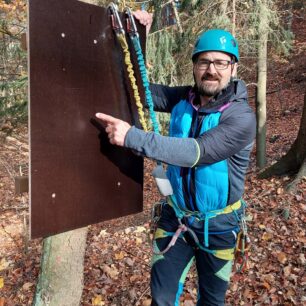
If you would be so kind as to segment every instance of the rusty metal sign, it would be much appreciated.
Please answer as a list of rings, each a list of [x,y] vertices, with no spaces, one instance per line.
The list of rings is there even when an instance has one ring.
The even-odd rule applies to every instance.
[[[43,237],[106,220],[142,211],[143,159],[125,149],[110,145],[103,128],[94,118],[95,112],[104,112],[138,125],[137,110],[124,66],[122,52],[111,27],[108,9],[72,0],[29,0],[29,55],[30,105],[29,109],[30,125],[30,210],[31,238]],[[140,29],[141,38],[145,36],[144,29]],[[138,72],[135,77],[140,80]],[[144,97],[143,90],[139,92]]]

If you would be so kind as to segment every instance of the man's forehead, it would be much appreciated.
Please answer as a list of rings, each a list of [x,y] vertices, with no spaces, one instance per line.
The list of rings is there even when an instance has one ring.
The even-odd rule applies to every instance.
[[[198,59],[211,59],[209,60],[215,59],[219,59],[230,60],[231,58],[229,54],[223,52],[215,51],[210,51],[206,52],[202,52],[201,55],[200,53]]]

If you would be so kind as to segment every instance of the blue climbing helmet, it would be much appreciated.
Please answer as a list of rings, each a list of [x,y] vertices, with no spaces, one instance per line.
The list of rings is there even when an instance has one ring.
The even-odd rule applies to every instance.
[[[196,55],[203,52],[210,51],[218,51],[227,53],[234,56],[237,63],[239,60],[239,54],[238,43],[236,39],[232,35],[232,34],[224,30],[216,29],[211,29],[201,34],[196,41],[194,49],[192,55],[192,60],[194,61]]]

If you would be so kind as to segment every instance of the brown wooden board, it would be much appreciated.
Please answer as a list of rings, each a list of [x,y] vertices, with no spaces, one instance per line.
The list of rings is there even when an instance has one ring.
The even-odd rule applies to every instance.
[[[108,9],[91,5],[74,0],[29,0],[29,57],[30,103],[29,111],[30,123],[30,210],[31,238],[43,237],[106,220],[142,211],[143,159],[125,149],[110,145],[103,128],[94,118],[95,112],[104,112],[138,125],[137,111],[123,61],[123,54],[112,29]],[[140,28],[141,36],[144,37],[144,29]],[[138,72],[136,79],[140,80]],[[144,98],[142,89],[140,95]]]

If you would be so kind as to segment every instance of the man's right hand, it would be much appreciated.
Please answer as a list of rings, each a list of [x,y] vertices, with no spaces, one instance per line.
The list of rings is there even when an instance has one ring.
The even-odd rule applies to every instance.
[[[146,26],[146,34],[148,35],[149,32],[153,21],[153,14],[143,10],[135,10],[137,11],[133,12],[134,17],[143,25]]]

